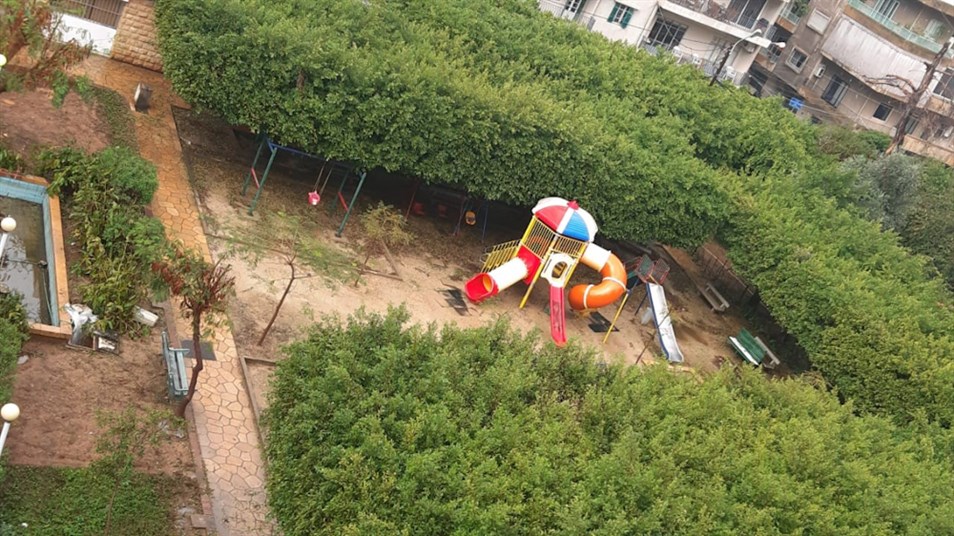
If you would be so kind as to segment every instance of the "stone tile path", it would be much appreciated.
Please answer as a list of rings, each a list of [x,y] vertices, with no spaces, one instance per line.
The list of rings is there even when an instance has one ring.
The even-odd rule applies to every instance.
[[[201,454],[212,497],[212,508],[217,532],[220,536],[269,535],[274,531],[268,519],[264,485],[264,469],[257,427],[232,334],[227,326],[214,333],[215,361],[206,361],[192,405]],[[155,216],[163,222],[170,238],[177,239],[212,259],[199,217],[199,212],[182,159],[180,142],[172,113],[172,105],[184,105],[173,93],[161,74],[95,56],[88,60],[83,70],[95,84],[113,89],[130,100],[138,82],[145,83],[153,89],[149,114],[136,114],[136,132],[142,156],[155,164],[158,170],[159,187],[151,208]],[[189,334],[191,330],[185,322],[177,330],[179,334]]]

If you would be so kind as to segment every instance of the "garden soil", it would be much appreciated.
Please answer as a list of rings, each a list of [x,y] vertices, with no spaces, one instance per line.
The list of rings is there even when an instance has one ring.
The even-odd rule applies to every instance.
[[[38,90],[29,92],[5,92],[0,95],[0,144],[24,156],[29,156],[36,147],[70,145],[91,152],[105,148],[108,144],[108,129],[104,121],[97,115],[94,101],[86,102],[74,93],[68,94],[60,108],[53,107],[51,90]]]

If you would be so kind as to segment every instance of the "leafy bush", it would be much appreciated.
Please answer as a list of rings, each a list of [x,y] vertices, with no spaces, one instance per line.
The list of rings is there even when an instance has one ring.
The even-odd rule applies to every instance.
[[[22,345],[28,338],[28,329],[27,314],[20,295],[16,293],[5,293],[0,295],[0,406],[10,399],[15,370]]]
[[[65,146],[53,148],[44,148],[37,153],[36,160],[36,173],[47,178],[50,183],[47,191],[54,196],[72,194],[79,185],[78,181],[83,177],[90,175],[90,157],[83,151],[74,147]]]
[[[149,205],[158,187],[155,165],[146,160],[138,157],[134,151],[127,147],[113,146],[96,153],[94,160],[94,166],[95,172],[108,176],[111,186],[133,203],[140,206]]]
[[[939,534],[954,531],[954,494],[951,467],[944,459],[952,445],[950,433],[919,423],[904,431],[877,417],[856,417],[832,396],[797,380],[765,382],[756,371],[726,371],[702,381],[672,374],[662,366],[647,370],[594,364],[594,356],[574,345],[562,350],[516,333],[501,323],[477,329],[405,327],[406,311],[391,311],[386,316],[358,314],[345,325],[326,319],[306,339],[287,348],[288,359],[278,364],[267,417],[268,499],[286,535],[391,534],[762,534],[821,533],[844,534]]]
[[[40,170],[51,179],[50,191],[69,194],[71,210],[69,216],[75,224],[74,239],[82,251],[82,257],[76,268],[79,274],[90,279],[81,289],[82,299],[99,316],[102,328],[132,333],[142,328],[133,318],[136,307],[146,299],[155,282],[151,269],[152,263],[164,256],[168,245],[161,222],[145,215],[144,207],[152,198],[158,186],[154,167],[127,148],[111,147],[90,156],[71,148],[54,149],[41,152],[38,159]]]
[[[5,147],[0,146],[0,168],[16,172],[22,170],[24,165],[23,160],[19,154]]]

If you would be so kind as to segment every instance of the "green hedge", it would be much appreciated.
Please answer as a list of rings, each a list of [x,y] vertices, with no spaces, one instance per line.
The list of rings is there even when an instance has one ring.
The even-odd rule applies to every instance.
[[[607,534],[946,534],[954,531],[954,492],[948,454],[953,445],[950,433],[919,423],[902,430],[881,417],[858,417],[830,395],[798,380],[765,382],[758,371],[726,371],[702,381],[655,368],[599,367],[591,353],[573,345],[563,349],[540,344],[500,323],[476,329],[407,327],[405,311],[392,311],[385,315],[359,315],[345,324],[326,319],[304,340],[291,345],[277,369],[267,417],[268,496],[284,535],[397,534]]]
[[[10,402],[17,363],[23,343],[27,340],[28,332],[27,314],[22,302],[22,298],[18,293],[0,294],[0,405]]]
[[[538,12],[535,2],[518,0],[317,0],[306,5],[295,1],[159,0],[156,13],[166,71],[180,95],[231,120],[267,131],[282,141],[333,157],[415,174],[436,181],[454,183],[492,198],[527,204],[548,194],[576,197],[597,216],[607,236],[636,240],[653,239],[677,245],[695,245],[717,230],[738,270],[758,286],[761,297],[783,327],[795,335],[826,379],[861,409],[885,412],[905,421],[921,410],[948,426],[954,421],[954,320],[951,297],[934,278],[928,263],[900,248],[897,237],[840,208],[821,193],[826,181],[845,180],[834,158],[841,153],[825,140],[845,134],[820,132],[796,119],[775,100],[753,99],[742,90],[709,87],[700,71],[604,38],[573,23]],[[853,139],[847,153],[877,149],[884,139]],[[942,192],[932,206],[947,207]]]
[[[726,212],[726,201],[714,184],[715,173],[693,157],[693,147],[679,133],[672,118],[630,112],[625,102],[581,97],[569,102],[549,93],[548,83],[515,73],[509,78],[478,64],[448,37],[445,29],[418,24],[402,11],[360,2],[316,2],[302,10],[293,2],[251,1],[247,2],[166,0],[156,6],[166,73],[181,96],[202,107],[214,110],[230,121],[268,132],[279,141],[332,157],[417,175],[429,180],[460,185],[477,194],[527,205],[548,194],[574,197],[600,217],[604,234],[613,237],[655,238],[683,246],[698,243],[711,233]],[[621,129],[607,128],[608,117]]]

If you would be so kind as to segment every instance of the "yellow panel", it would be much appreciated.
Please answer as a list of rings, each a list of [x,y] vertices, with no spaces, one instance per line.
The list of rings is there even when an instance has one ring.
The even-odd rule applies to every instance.
[[[490,248],[485,252],[483,266],[480,272],[488,272],[500,266],[516,256],[520,243],[519,239],[495,245]]]

